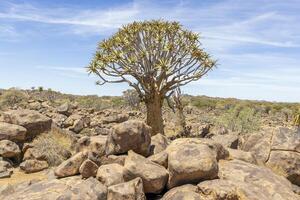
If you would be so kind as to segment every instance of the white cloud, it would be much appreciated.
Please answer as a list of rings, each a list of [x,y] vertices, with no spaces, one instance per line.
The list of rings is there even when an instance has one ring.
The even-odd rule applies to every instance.
[[[100,8],[94,9],[81,9],[69,7],[47,8],[39,7],[35,7],[29,4],[9,4],[8,8],[4,11],[0,12],[0,19],[36,22],[57,25],[68,25],[71,32],[79,34],[90,34],[109,33],[127,23],[137,20],[159,18],[163,18],[180,21],[190,28],[197,32],[201,32],[206,39],[214,40],[220,44],[222,40],[227,44],[231,42],[235,44],[249,43],[279,47],[299,47],[299,41],[294,41],[300,31],[294,25],[299,20],[291,17],[285,14],[279,14],[274,11],[259,11],[256,8],[258,2],[248,3],[242,2],[238,3],[228,0],[226,1],[204,6],[194,5],[186,1],[180,1],[175,4],[165,4],[149,1],[134,1],[134,2],[107,9]],[[253,7],[253,13],[244,15],[244,11]],[[269,3],[264,6],[276,6],[276,4]],[[284,32],[281,27],[284,25],[285,27]]]
[[[65,67],[49,66],[43,66],[42,65],[34,67],[37,69],[47,70],[58,71],[63,72],[67,72],[79,74],[85,74],[85,75],[87,74],[87,70],[83,67]]]

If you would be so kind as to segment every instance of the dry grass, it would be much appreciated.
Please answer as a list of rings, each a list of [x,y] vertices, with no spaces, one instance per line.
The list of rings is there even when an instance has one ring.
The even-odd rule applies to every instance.
[[[72,152],[72,145],[73,141],[71,137],[65,133],[57,131],[58,130],[54,130],[48,133],[44,133],[40,135],[36,138],[33,141],[34,148],[36,149],[43,155],[50,166],[56,166],[58,165],[69,157]]]

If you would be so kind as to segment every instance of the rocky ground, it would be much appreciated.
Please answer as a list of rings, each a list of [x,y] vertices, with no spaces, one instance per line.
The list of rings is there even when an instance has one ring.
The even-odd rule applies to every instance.
[[[205,114],[198,110],[186,111],[189,126],[193,126],[191,135],[187,138],[178,138],[173,135],[151,134],[150,127],[143,122],[145,118],[144,110],[118,109],[106,109],[98,110],[90,108],[82,108],[76,103],[62,103],[56,107],[48,101],[31,99],[24,106],[13,106],[3,109],[0,118],[0,199],[30,199],[34,200],[73,199],[118,199],[122,200],[159,199],[169,200],[174,199],[243,200],[295,200],[300,199],[300,133],[290,127],[276,126],[265,126],[261,129],[247,134],[242,134],[222,128],[210,128],[211,124],[197,124],[196,117],[200,118]],[[166,127],[169,131],[174,124],[170,117],[166,117]],[[171,116],[169,112],[164,116]]]

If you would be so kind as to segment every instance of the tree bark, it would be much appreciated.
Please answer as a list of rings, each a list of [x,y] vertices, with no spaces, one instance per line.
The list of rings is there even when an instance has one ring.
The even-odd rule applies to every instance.
[[[152,129],[152,135],[156,135],[158,133],[164,134],[164,128],[162,114],[162,110],[163,98],[158,95],[154,95],[151,99],[149,99],[144,103],[146,103],[147,113],[147,123]]]

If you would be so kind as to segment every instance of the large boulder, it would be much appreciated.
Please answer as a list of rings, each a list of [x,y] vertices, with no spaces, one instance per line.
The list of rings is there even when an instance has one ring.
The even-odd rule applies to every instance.
[[[207,180],[216,178],[218,174],[218,160],[225,157],[228,153],[222,146],[211,141],[206,139],[186,138],[181,138],[175,140],[168,146],[166,150],[168,154],[168,167],[169,175],[168,188],[172,188],[178,186],[189,183],[197,183],[204,180]]]
[[[234,160],[235,159],[240,160],[254,164],[257,164],[257,162],[254,156],[251,152],[246,152],[241,150],[233,149],[228,148],[229,155],[228,159],[230,160]]]
[[[28,148],[25,152],[23,156],[23,160],[37,159],[38,160],[46,160],[44,159],[45,157],[42,153],[42,152],[37,149],[33,147],[32,148]]]
[[[300,186],[300,134],[293,130],[286,128],[278,128],[276,129],[268,129],[263,132],[259,133],[252,134],[245,139],[241,146],[241,150],[252,152],[256,159],[260,164],[264,164],[278,174],[284,176],[294,184]]]
[[[173,188],[166,193],[164,195],[162,199],[163,200],[175,200],[173,199],[180,200],[203,200],[199,194],[198,193],[197,194],[198,190],[197,186],[195,186],[190,184],[186,184],[188,185],[184,185]],[[213,200],[212,198],[211,200]]]
[[[55,175],[59,178],[76,175],[77,174],[79,174],[79,169],[81,165],[87,158],[87,154],[85,152],[81,152],[74,155],[74,156],[63,162],[55,169]]]
[[[162,166],[166,168],[168,167],[168,155],[166,151],[162,151],[158,153],[148,157],[147,159]]]
[[[156,154],[166,149],[170,142],[167,137],[159,133],[151,137],[151,146],[150,148],[151,154]]]
[[[98,165],[89,159],[88,159],[84,161],[80,167],[79,170],[80,173],[83,178],[96,177],[97,172],[98,168]]]
[[[58,107],[57,108],[57,112],[60,114],[67,115],[65,116],[70,116],[72,114],[73,110],[73,106],[68,102],[67,102],[63,104]]]
[[[69,130],[74,131],[72,132],[78,133],[83,130],[84,126],[84,122],[82,118],[81,118],[79,119],[78,119],[73,122],[73,126],[69,127]]]
[[[220,199],[229,200],[237,200],[241,199],[250,200],[254,199],[261,200],[269,200],[273,199],[268,196],[269,194],[264,193],[259,187],[255,186],[239,181],[224,180],[220,179],[214,179],[216,180],[204,181],[202,182],[197,185],[198,187],[198,191],[201,198],[201,199],[214,200],[222,200]]]
[[[167,182],[168,178],[168,172],[164,167],[153,162],[147,159],[140,155],[133,152],[134,151],[129,151],[127,156],[125,160],[125,164],[124,167],[135,177],[141,177],[143,181],[144,192],[147,193],[160,193],[164,188]]]
[[[105,185],[108,186],[115,185],[121,183],[126,182],[132,179],[132,176],[128,170],[121,165],[115,163],[111,164],[103,165],[98,168],[97,175],[97,179]]]
[[[77,176],[78,177],[70,177],[62,179],[55,179],[33,182],[35,181],[26,182],[22,184],[14,186],[8,185],[0,187],[0,199],[11,200],[23,199],[30,200],[54,200],[72,199],[77,200],[81,199],[88,200],[96,200],[94,199],[105,200],[107,193],[107,188],[94,178],[91,178],[84,180]]]
[[[123,200],[146,200],[146,197],[143,191],[143,185],[142,180],[141,178],[137,178],[133,180],[128,182],[122,183],[108,187],[107,198],[107,200],[118,200],[116,199]]]
[[[109,155],[107,156],[103,156],[100,158],[100,162],[102,166],[103,165],[115,163],[119,164],[123,166],[125,162],[125,160],[127,156],[128,155]]]
[[[51,118],[52,118],[53,122],[60,127],[62,127],[64,122],[67,118],[68,117],[62,114],[56,113],[54,113]]]
[[[129,118],[130,117],[126,114],[115,114],[117,115],[112,115],[104,118],[101,120],[103,124],[116,123],[121,123],[127,121]]]
[[[104,136],[100,135],[98,136],[93,136],[89,137],[85,136],[81,138],[77,141],[76,151],[78,152],[82,152],[86,151],[87,152],[93,152],[97,154],[100,157],[105,155],[105,150],[107,138],[107,136]]]
[[[294,184],[300,186],[300,133],[290,130],[286,128],[281,128],[274,132],[272,139],[271,147],[269,156],[267,161],[266,166],[272,169],[276,173],[284,176]]]
[[[12,164],[9,162],[0,157],[0,179],[3,178],[9,178],[13,172],[12,168]]]
[[[20,165],[20,169],[21,169],[27,173],[32,173],[36,172],[41,171],[48,168],[49,166],[47,162],[46,161],[34,160],[27,160],[23,162]]]
[[[7,140],[1,140],[0,143],[0,156],[4,157],[5,158],[14,158],[19,156],[21,152],[19,146],[15,143],[11,141]]]
[[[105,200],[107,197],[107,187],[102,184],[96,179],[92,177],[89,178],[83,181],[81,181],[77,184],[73,186],[60,195],[58,199],[61,200],[67,199],[76,200],[94,200],[96,199],[101,200]]]
[[[291,183],[285,178],[281,176],[275,174],[269,169],[265,167],[254,165],[243,161],[237,160],[227,161],[223,160],[219,162],[219,171],[218,175],[220,179],[227,180],[231,181],[228,188],[232,188],[234,184],[234,186],[239,189],[243,190],[245,194],[249,195],[248,199],[256,199],[269,200],[274,199],[283,200],[287,199],[292,200],[300,199],[293,191],[293,188]]]
[[[50,130],[52,121],[51,119],[43,115],[36,111],[32,110],[22,109],[24,110],[11,110],[3,113],[3,117],[5,122],[22,126],[26,128],[27,130],[27,138],[31,139],[37,135],[37,134]]]
[[[114,126],[112,131],[108,136],[106,146],[106,155],[117,154],[127,153],[130,150],[136,151],[135,152],[144,156],[148,156],[150,152],[151,134],[151,128],[143,122],[140,121],[130,120]]]
[[[234,149],[237,149],[238,147],[239,139],[238,135],[233,133],[228,133],[230,134],[220,135],[222,134],[217,134],[212,136],[211,139],[218,143],[222,144],[225,148],[226,147]]]
[[[7,123],[3,122],[0,122],[0,140],[9,140],[17,142],[23,142],[26,138],[26,132],[27,132],[26,128],[25,128],[21,126]]]

